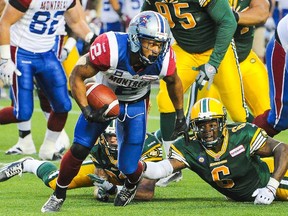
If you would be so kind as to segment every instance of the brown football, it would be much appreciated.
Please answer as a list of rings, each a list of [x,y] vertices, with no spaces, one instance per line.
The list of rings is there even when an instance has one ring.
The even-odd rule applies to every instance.
[[[88,83],[86,86],[86,94],[89,105],[94,109],[98,109],[102,108],[105,104],[109,105],[108,109],[106,110],[105,115],[108,117],[114,117],[119,115],[120,109],[119,102],[117,97],[111,88],[108,87],[102,84],[96,83]]]

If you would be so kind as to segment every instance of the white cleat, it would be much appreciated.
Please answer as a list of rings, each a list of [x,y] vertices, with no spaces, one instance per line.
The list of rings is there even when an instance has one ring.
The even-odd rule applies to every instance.
[[[24,154],[22,155],[29,154],[34,154],[36,153],[36,149],[32,138],[32,135],[30,134],[23,138],[21,138],[19,137],[18,141],[15,145],[5,152],[5,154],[10,155],[15,155]]]
[[[161,179],[157,181],[155,185],[159,187],[166,187],[169,183],[174,182],[178,182],[182,180],[183,176],[182,177],[182,173],[183,172],[179,171],[177,172],[176,172],[172,174],[171,175]]]
[[[44,141],[40,148],[39,153],[39,158],[43,160],[52,160],[50,161],[60,160],[62,159],[62,155],[61,154],[55,147],[55,143],[49,140],[44,140]]]
[[[69,137],[64,129],[63,129],[60,134],[56,142],[55,146],[57,151],[61,153],[62,153],[70,147],[70,141]]]
[[[42,214],[43,213],[48,212],[58,212],[63,204],[64,203],[64,199],[59,199],[54,195],[52,194],[48,200],[43,206],[41,209]]]

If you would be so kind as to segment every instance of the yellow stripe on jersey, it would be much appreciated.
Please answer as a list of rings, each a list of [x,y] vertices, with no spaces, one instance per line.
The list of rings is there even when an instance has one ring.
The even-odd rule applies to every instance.
[[[266,132],[260,128],[258,128],[255,133],[250,143],[250,154],[252,154],[259,149],[265,144],[266,144],[266,141],[268,137],[267,136]]]
[[[206,7],[207,5],[211,0],[199,0],[199,3],[201,7]]]
[[[206,149],[206,153],[212,157],[214,158],[218,158],[223,155],[226,151],[228,146],[229,138],[229,134],[227,128],[225,128],[223,132],[224,139],[223,142],[222,146],[220,151],[216,153],[214,151]]]
[[[181,152],[172,144],[170,148],[169,158],[172,158],[182,162],[188,167],[190,167],[189,163],[186,160]]]

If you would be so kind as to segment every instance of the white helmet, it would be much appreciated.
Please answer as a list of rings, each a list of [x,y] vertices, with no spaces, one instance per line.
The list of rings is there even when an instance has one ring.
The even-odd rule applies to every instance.
[[[149,59],[142,55],[141,43],[140,39],[143,38],[160,42],[164,42],[163,43],[162,49],[158,56],[158,57],[166,53],[170,45],[170,28],[167,20],[160,14],[156,12],[152,11],[144,11],[135,16],[131,21],[128,28],[128,32],[131,51],[135,53],[138,52],[140,53],[142,63],[151,64],[157,60],[155,59]]]

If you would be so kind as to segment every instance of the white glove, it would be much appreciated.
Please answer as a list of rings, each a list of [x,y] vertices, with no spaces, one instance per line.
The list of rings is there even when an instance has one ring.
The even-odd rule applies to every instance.
[[[4,84],[11,85],[13,84],[13,77],[14,71],[18,77],[22,75],[20,71],[16,68],[16,66],[12,60],[11,58],[7,59],[5,59],[1,58],[0,67],[0,80],[1,78],[4,83]]]
[[[279,182],[275,179],[271,177],[266,187],[257,189],[253,192],[252,197],[255,197],[254,204],[263,204],[268,205],[272,203],[276,196],[276,189],[278,188],[279,184]]]
[[[268,32],[269,31],[270,32],[275,30],[276,27],[275,22],[273,18],[274,17],[269,17],[266,22],[265,25],[264,25]]]
[[[68,49],[65,48],[65,46],[63,49],[62,47],[61,53],[60,60],[59,58],[60,62],[66,61],[65,60],[67,59],[70,52],[69,53]]]
[[[208,63],[207,63],[200,66],[195,68],[196,67],[191,68],[194,70],[199,71],[199,73],[196,78],[196,82],[199,87],[199,89],[200,91],[208,80],[208,83],[207,90],[209,90],[213,82],[215,76],[217,72],[217,69],[212,65]]]

